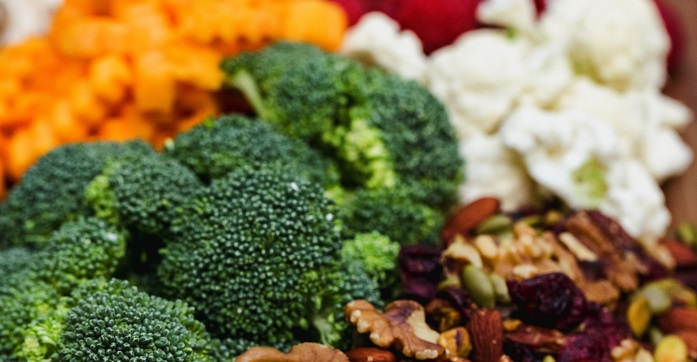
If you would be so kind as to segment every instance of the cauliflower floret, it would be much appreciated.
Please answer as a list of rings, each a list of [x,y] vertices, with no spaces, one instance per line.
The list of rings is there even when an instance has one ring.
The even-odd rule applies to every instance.
[[[426,85],[446,106],[452,123],[460,138],[464,139],[475,133],[490,133],[495,131],[503,119],[511,110],[527,79],[527,70],[522,61],[528,46],[524,41],[508,38],[503,31],[493,30],[479,30],[462,35],[454,45],[435,52],[430,59],[426,75]]]
[[[358,23],[348,31],[343,42],[341,52],[346,55],[369,65],[376,65],[406,79],[422,80],[426,65],[426,57],[423,52],[422,44],[416,35],[411,31],[400,32],[399,24],[381,12],[373,12],[364,15]]]
[[[525,87],[520,96],[518,101],[522,104],[532,104],[544,109],[551,108],[555,106],[566,89],[573,84],[574,78],[574,74],[569,60],[565,53],[565,49],[553,43],[552,44],[540,45],[533,48],[524,61],[527,71],[528,76]]]
[[[606,179],[609,186],[605,200],[600,204],[599,209],[603,212],[617,219],[630,235],[646,239],[654,239],[664,235],[672,217],[665,205],[664,196],[660,188],[651,176],[641,164],[633,160],[625,160],[614,161],[606,174]]]
[[[58,7],[62,1],[58,0],[0,0],[0,45],[11,44],[17,43],[28,37],[45,33],[49,28],[53,17],[53,13]]]
[[[535,25],[535,20],[536,12],[535,7],[531,0],[485,0],[477,7],[477,18],[482,22],[487,24],[496,25],[528,33],[532,31]]]
[[[557,106],[558,109],[573,110],[587,113],[611,125],[617,134],[621,136],[619,140],[630,156],[640,161],[658,182],[684,171],[692,161],[692,153],[690,149],[674,130],[687,124],[691,118],[690,111],[682,105],[664,96],[655,90],[632,91],[623,93],[600,85],[584,77],[579,77],[561,98]]]
[[[466,180],[460,187],[460,200],[464,205],[481,197],[497,197],[501,202],[501,208],[505,211],[513,211],[521,207],[532,205],[536,200],[535,187],[534,183],[527,174],[525,166],[519,156],[505,147],[498,136],[489,136],[482,134],[476,134],[460,143],[460,153],[466,161],[465,166]]]
[[[607,166],[621,155],[618,145],[618,138],[613,129],[603,122],[583,113],[574,111],[549,112],[530,106],[518,108],[505,122],[499,131],[505,146],[517,152],[523,159],[530,175],[537,183],[556,194],[570,206],[577,208],[596,208],[603,200],[608,186],[604,176]]]
[[[552,2],[550,7],[542,22],[543,35],[547,38],[562,42],[567,45],[577,70],[592,77],[601,83],[622,91],[630,89],[658,88],[664,83],[666,75],[665,61],[669,47],[669,39],[654,3],[650,0],[565,0]]]

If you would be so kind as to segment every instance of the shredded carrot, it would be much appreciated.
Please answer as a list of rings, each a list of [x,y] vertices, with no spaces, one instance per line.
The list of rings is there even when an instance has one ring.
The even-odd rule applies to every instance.
[[[159,147],[169,138],[220,112],[215,96],[224,78],[218,66],[223,57],[237,54],[245,50],[255,50],[280,39],[310,42],[329,50],[337,50],[347,26],[345,15],[339,6],[326,0],[65,0],[57,12],[50,32],[45,36],[28,39],[21,43],[0,49],[0,168],[0,181],[5,174],[15,181],[41,156],[57,145],[84,140],[124,140],[140,137]],[[4,184],[0,182],[0,198],[4,192]]]

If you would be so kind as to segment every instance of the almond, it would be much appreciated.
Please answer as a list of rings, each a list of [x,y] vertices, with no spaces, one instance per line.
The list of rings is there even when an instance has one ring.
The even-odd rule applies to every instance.
[[[350,362],[395,362],[396,358],[394,354],[390,351],[373,347],[361,347],[353,349],[346,353],[348,357]]]
[[[697,253],[688,245],[676,240],[667,239],[661,243],[669,252],[675,261],[675,266],[678,268],[689,268],[697,266]]]
[[[471,358],[473,361],[482,362],[497,362],[503,354],[503,340],[504,336],[503,327],[503,323],[501,315],[497,310],[489,309],[481,309],[473,313],[467,327],[472,343],[473,348]]]
[[[681,331],[688,331],[697,332],[697,308],[679,307],[674,307],[663,314],[657,317],[657,322],[660,328],[666,333],[675,333]]]
[[[500,204],[497,198],[481,198],[466,205],[458,210],[455,214],[446,224],[441,237],[447,246],[456,235],[467,235],[482,222],[498,212]]]
[[[689,355],[691,359],[697,359],[697,332],[693,331],[681,331],[674,334],[684,341],[688,348]]]

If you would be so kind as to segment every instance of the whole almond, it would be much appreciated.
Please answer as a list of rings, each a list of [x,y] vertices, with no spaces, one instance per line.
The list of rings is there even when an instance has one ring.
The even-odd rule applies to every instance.
[[[684,341],[688,348],[689,355],[691,359],[697,359],[697,332],[691,331],[680,331],[675,333],[675,334]]]
[[[459,209],[454,215],[446,224],[443,230],[442,238],[447,246],[456,235],[467,235],[482,222],[495,214],[499,209],[500,204],[497,198],[481,198],[470,203]]]
[[[480,309],[473,313],[467,327],[472,343],[473,350],[471,356],[473,361],[482,362],[498,362],[503,354],[503,341],[504,337],[502,317],[498,311],[493,309]]]
[[[372,347],[358,347],[360,348],[355,348],[346,353],[348,357],[350,362],[395,362],[396,358],[394,354],[390,351],[378,348]]]
[[[667,239],[660,243],[667,249],[674,260],[676,268],[689,268],[697,266],[697,253],[690,246],[679,241]]]
[[[681,331],[688,331],[697,332],[697,308],[681,307],[673,307],[665,313],[657,317],[657,322],[660,328],[666,333],[675,333]]]

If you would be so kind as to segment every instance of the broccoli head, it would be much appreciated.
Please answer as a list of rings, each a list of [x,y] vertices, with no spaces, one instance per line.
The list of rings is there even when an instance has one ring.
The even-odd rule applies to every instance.
[[[177,161],[158,154],[153,154],[122,162],[115,162],[106,167],[103,173],[94,179],[87,187],[85,191],[85,200],[96,210],[96,215],[115,224],[133,228],[147,234],[158,235],[165,234],[179,209],[202,185],[194,173]]]
[[[399,284],[397,266],[397,259],[400,248],[399,244],[389,239],[388,237],[376,232],[356,234],[353,239],[348,240],[344,242],[341,253],[342,259],[355,261],[362,265],[365,272],[370,278],[378,284],[381,290],[390,292]]]
[[[349,188],[364,187],[371,188],[390,187],[400,184],[423,189],[423,196],[419,201],[444,212],[456,202],[457,187],[462,178],[462,162],[458,153],[456,136],[443,105],[422,86],[415,82],[401,79],[377,69],[365,69],[356,62],[342,56],[323,52],[310,44],[278,43],[259,52],[247,53],[224,62],[222,68],[228,75],[227,86],[241,90],[261,118],[270,122],[284,133],[303,140],[320,150],[335,161],[340,168],[342,183]]]
[[[346,321],[344,312],[347,304],[358,299],[368,300],[378,306],[382,306],[382,302],[378,283],[368,274],[361,263],[355,260],[342,258],[337,264],[323,275],[324,285],[321,293],[317,294],[312,308],[309,313],[309,324],[314,328],[310,331],[310,335],[316,335],[315,339],[323,343],[342,350],[347,350],[351,347],[352,335],[355,329]]]
[[[195,319],[193,309],[181,301],[170,301],[141,292],[136,288],[123,281],[114,279],[108,282],[96,281],[85,286],[78,299],[65,318],[65,325],[58,343],[57,361],[168,361],[177,362],[186,361],[199,362],[212,361],[212,344],[210,338],[203,325]]]
[[[419,243],[436,243],[444,223],[444,218],[441,213],[418,201],[421,197],[419,189],[404,186],[398,186],[393,188],[365,189],[358,190],[350,195],[339,209],[339,215],[344,225],[344,232],[347,237],[353,237],[354,233],[363,233],[378,232],[403,245],[409,245]]]
[[[61,292],[67,294],[82,281],[104,277],[111,277],[115,273],[120,261],[124,258],[126,251],[126,236],[125,232],[95,217],[88,217],[65,223],[54,233],[45,247],[37,253],[38,259],[31,268],[35,273],[35,277],[52,286]]]
[[[249,166],[258,166],[287,167],[288,172],[293,172],[310,180],[321,184],[326,188],[338,184],[338,175],[334,166],[321,155],[302,142],[284,135],[274,130],[268,123],[238,115],[234,115],[207,120],[185,133],[181,134],[172,142],[167,143],[164,150],[165,155],[174,158],[191,169],[205,182],[223,177],[228,173],[239,168]]]
[[[0,285],[3,285],[9,275],[28,268],[30,266],[36,262],[36,252],[23,247],[15,247],[0,251],[0,274],[3,278],[0,278]]]
[[[308,306],[324,287],[323,271],[333,265],[338,258],[341,245],[331,201],[324,197],[320,186],[297,176],[270,169],[239,169],[213,183],[184,206],[182,216],[175,220],[172,228],[173,236],[164,249],[159,271],[163,285],[171,297],[183,299],[192,305],[211,332],[220,337],[243,339],[270,344],[276,346],[294,338],[292,329],[298,326]]]
[[[0,212],[6,221],[0,221],[0,224],[10,224],[10,237],[5,237],[5,243],[16,245],[44,243],[49,240],[53,231],[66,221],[76,219],[85,213],[85,207],[82,196],[85,188],[104,168],[108,163],[118,159],[155,153],[153,149],[141,140],[120,144],[111,142],[79,143],[58,147],[43,157],[23,175],[21,182],[9,192],[6,206]],[[4,229],[8,227],[0,225]]]
[[[257,112],[259,117],[272,123],[286,134],[305,141],[313,141],[326,132],[330,131],[342,105],[336,101],[343,99],[342,88],[338,87],[339,78],[332,66],[332,59],[326,56],[319,48],[284,42],[280,42],[260,53],[244,53],[235,58],[226,59],[222,64],[222,68],[228,75],[226,82],[228,86],[241,90]]]
[[[0,360],[7,361],[25,360],[23,351],[25,340],[31,333],[31,327],[38,318],[57,309],[61,301],[61,297],[57,291],[49,285],[39,281],[27,270],[23,270],[4,277],[0,289]]]

